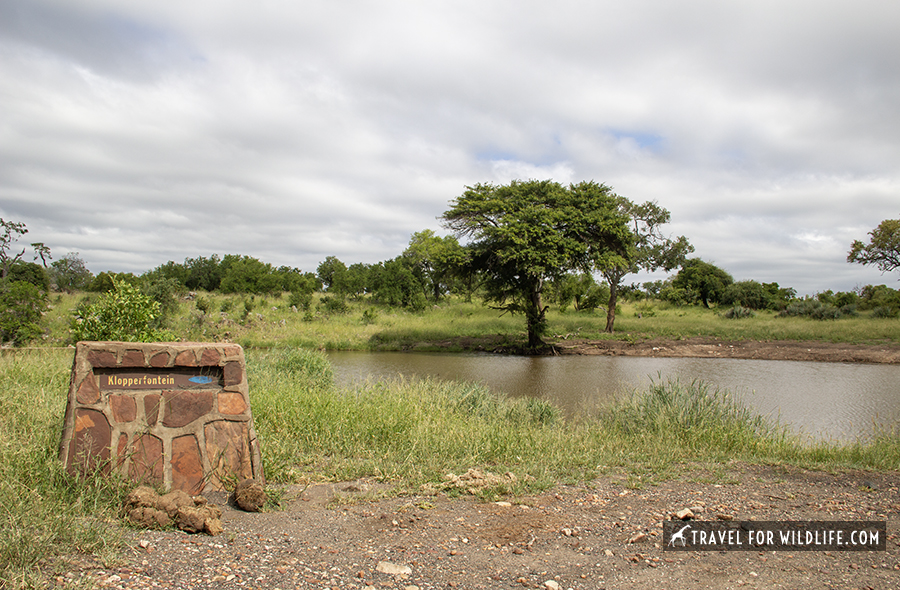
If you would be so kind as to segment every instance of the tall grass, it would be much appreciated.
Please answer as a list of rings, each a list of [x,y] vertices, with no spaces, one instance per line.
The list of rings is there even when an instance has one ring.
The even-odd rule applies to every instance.
[[[58,459],[58,449],[63,422],[72,357],[71,351],[4,352],[0,358],[0,383],[4,384],[0,408],[0,536],[0,587],[28,588],[41,586],[44,572],[64,567],[64,561],[54,564],[53,559],[80,553],[90,554],[104,559],[114,554],[118,544],[117,535],[109,525],[116,520],[122,488],[113,481],[98,476],[75,480],[66,475]]]
[[[367,476],[402,482],[413,487],[474,467],[514,472],[522,484],[537,489],[562,481],[586,481],[605,471],[620,470],[643,475],[665,474],[686,462],[717,463],[735,460],[769,463],[786,463],[828,469],[847,467],[900,470],[900,439],[888,433],[872,441],[843,445],[824,443],[806,444],[784,427],[766,422],[732,399],[727,392],[712,391],[702,383],[660,382],[600,410],[596,416],[569,423],[560,419],[558,410],[542,401],[504,398],[478,385],[425,380],[373,381],[348,390],[334,389],[325,357],[313,351],[283,351],[251,352],[251,386],[258,433],[265,451],[267,474],[276,481],[301,481],[318,478],[343,479]],[[304,369],[278,370],[286,364]]]

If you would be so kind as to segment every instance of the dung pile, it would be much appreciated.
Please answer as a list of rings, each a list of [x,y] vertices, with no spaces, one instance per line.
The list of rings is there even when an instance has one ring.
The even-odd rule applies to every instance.
[[[223,530],[221,519],[221,510],[218,506],[208,503],[204,496],[191,496],[183,491],[176,490],[161,496],[150,487],[142,486],[133,490],[125,499],[124,506],[126,517],[133,523],[144,528],[165,528],[173,525],[181,530],[190,533],[204,532],[210,535],[219,535]]]

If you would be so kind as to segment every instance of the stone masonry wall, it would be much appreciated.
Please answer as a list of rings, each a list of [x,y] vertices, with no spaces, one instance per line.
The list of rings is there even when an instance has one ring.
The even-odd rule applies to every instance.
[[[208,490],[223,490],[227,483],[253,478],[264,484],[260,449],[253,425],[243,349],[239,345],[223,343],[160,343],[80,342],[76,345],[60,457],[69,472],[74,474],[99,468],[108,474],[114,471],[137,482],[161,485],[164,490],[179,489],[193,495]]]

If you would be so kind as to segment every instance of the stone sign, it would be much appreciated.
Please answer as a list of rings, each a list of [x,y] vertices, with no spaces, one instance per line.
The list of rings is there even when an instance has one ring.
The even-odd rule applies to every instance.
[[[99,469],[108,474],[114,471],[137,482],[161,485],[166,490],[178,489],[191,494],[224,489],[227,482],[235,483],[250,477],[264,483],[260,450],[252,419],[243,349],[236,344],[186,343],[80,342],[76,345],[60,457],[71,474]]]

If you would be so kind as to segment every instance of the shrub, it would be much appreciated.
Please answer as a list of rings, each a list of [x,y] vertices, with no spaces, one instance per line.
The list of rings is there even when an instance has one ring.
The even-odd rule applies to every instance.
[[[834,320],[842,317],[842,310],[830,304],[824,303],[815,299],[805,299],[793,302],[780,312],[780,316],[805,316],[819,320]]]
[[[373,309],[366,309],[363,313],[361,321],[364,325],[369,325],[373,324],[377,322],[378,316],[377,312]]]
[[[723,313],[723,317],[730,319],[737,319],[744,318],[753,317],[755,314],[752,309],[747,308],[739,305],[735,305],[734,307],[730,308]]]
[[[169,332],[151,327],[161,311],[159,303],[124,281],[113,279],[113,290],[103,294],[95,303],[86,305],[77,309],[72,328],[74,341],[89,340],[103,340],[147,342],[161,340],[170,340],[174,337]]]
[[[39,336],[42,332],[40,325],[43,313],[47,308],[47,297],[45,293],[29,282],[23,281],[4,282],[0,287],[0,342],[13,342],[17,345],[23,345]]]
[[[195,303],[196,308],[204,314],[208,314],[211,308],[211,303],[209,299],[201,295],[196,298]]]
[[[894,318],[898,317],[898,309],[886,306],[880,306],[872,309],[872,316],[876,318],[886,319],[887,318]]]
[[[298,308],[296,309],[308,310],[312,301],[312,293],[313,292],[301,289],[291,290],[289,298],[289,305]]]
[[[767,309],[774,306],[775,302],[771,294],[764,285],[756,281],[750,280],[733,283],[727,287],[720,303],[728,305],[733,305],[737,308],[749,308],[758,310]]]
[[[812,318],[819,320],[834,320],[842,318],[842,313],[840,309],[829,304],[824,304],[813,308],[808,315]]]
[[[332,297],[326,296],[321,299],[320,306],[324,309],[326,313],[333,314],[345,314],[349,312],[349,307],[345,300],[341,297]]]

